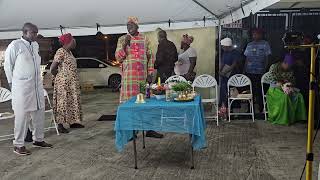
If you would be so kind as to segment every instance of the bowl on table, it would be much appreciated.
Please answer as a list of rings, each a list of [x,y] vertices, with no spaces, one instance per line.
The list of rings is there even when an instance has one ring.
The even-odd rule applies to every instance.
[[[165,99],[165,95],[153,95],[155,96],[157,100]]]

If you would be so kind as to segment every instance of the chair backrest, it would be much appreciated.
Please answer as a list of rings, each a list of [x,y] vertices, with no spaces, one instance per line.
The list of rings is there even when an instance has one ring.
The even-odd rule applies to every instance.
[[[183,77],[178,75],[174,75],[170,77],[165,81],[165,83],[172,82],[187,82],[187,80]]]
[[[269,84],[269,85],[273,83],[274,83],[271,78],[271,74],[272,73],[268,72],[264,74],[261,79],[261,84]]]
[[[0,103],[8,101],[12,99],[11,93],[8,89],[1,87],[0,88]]]
[[[51,110],[52,108],[52,107],[49,96],[46,90],[44,89],[43,88],[44,92],[44,97],[47,98],[48,104],[50,108]]]
[[[269,72],[268,72],[264,74],[261,79],[261,85],[263,98],[265,98],[266,93],[265,89],[264,84],[268,84],[270,86],[271,84],[275,84],[277,82],[273,82],[271,77],[271,73]],[[266,100],[264,99],[263,99],[264,101]]]
[[[206,74],[202,74],[204,75],[197,76],[192,85],[194,87],[206,88],[215,87],[217,86],[217,82],[215,78],[210,75]]]
[[[251,89],[252,83],[251,85],[251,81],[246,75],[240,74],[236,74],[234,75],[233,76],[229,78],[228,83],[227,82],[228,87],[230,86],[239,87],[250,86]]]

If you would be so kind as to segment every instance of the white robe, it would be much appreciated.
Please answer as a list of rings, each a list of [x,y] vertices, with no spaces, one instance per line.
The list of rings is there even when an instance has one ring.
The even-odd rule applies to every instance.
[[[8,83],[12,83],[12,109],[15,111],[20,111],[27,112],[36,111],[44,108],[44,98],[43,85],[41,76],[40,71],[41,58],[39,54],[39,46],[37,42],[30,43],[22,38],[21,39],[15,40],[11,42],[6,50],[5,55],[4,69],[7,77]]]

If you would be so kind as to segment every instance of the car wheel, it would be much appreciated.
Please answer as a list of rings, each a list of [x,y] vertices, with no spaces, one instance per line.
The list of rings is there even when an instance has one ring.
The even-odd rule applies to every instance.
[[[108,83],[109,87],[115,89],[119,87],[121,83],[121,75],[117,74],[113,74],[115,75],[111,75],[108,81]]]

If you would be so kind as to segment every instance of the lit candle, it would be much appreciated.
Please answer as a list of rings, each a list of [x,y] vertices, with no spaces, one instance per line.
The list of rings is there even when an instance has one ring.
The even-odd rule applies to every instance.
[[[158,79],[158,86],[161,86],[161,80],[159,76]]]

